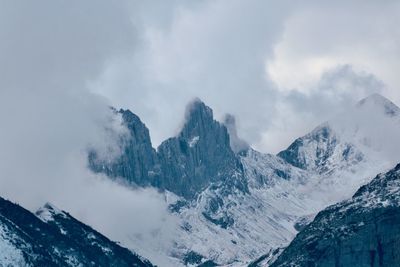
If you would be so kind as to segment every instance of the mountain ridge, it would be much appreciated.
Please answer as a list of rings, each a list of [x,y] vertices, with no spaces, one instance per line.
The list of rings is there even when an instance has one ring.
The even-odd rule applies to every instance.
[[[38,211],[36,215],[18,205],[11,202],[0,197],[0,247],[6,248],[7,254],[0,250],[0,265],[11,266],[123,266],[153,266],[150,262],[142,258],[125,248],[121,247],[90,227],[80,222],[65,212],[57,209],[53,205],[47,204]]]
[[[389,123],[390,129],[395,129],[398,116],[393,112],[388,114],[379,104],[386,101],[375,101],[373,97],[365,103],[372,102],[375,109],[352,107],[357,110],[350,116],[346,114],[346,123],[342,125],[336,122],[342,119],[343,114],[321,125],[288,147],[287,151],[296,146],[291,155],[294,160],[305,164],[299,165],[279,155],[274,155],[257,152],[249,147],[237,150],[233,148],[231,135],[235,134],[234,123],[228,121],[225,125],[214,120],[211,109],[198,99],[187,107],[186,122],[179,134],[164,141],[156,153],[164,155],[156,159],[158,172],[150,178],[161,183],[147,185],[162,189],[164,193],[174,197],[167,197],[172,212],[179,222],[179,231],[174,240],[175,246],[164,253],[185,262],[188,258],[200,263],[210,260],[216,264],[244,264],[262,256],[266,251],[287,246],[306,221],[312,220],[317,212],[328,206],[351,196],[358,188],[372,179],[375,174],[390,166],[391,162],[379,156],[379,139],[371,139],[363,123],[365,117],[375,119],[384,118]],[[355,121],[360,127],[347,127]],[[184,186],[188,185],[195,181],[195,187]],[[163,173],[169,173],[168,178],[163,177]],[[386,140],[393,140],[390,134]],[[369,116],[372,111],[375,117]]]
[[[126,181],[139,186],[153,186],[162,190],[168,190],[189,200],[195,198],[198,193],[205,189],[212,183],[219,183],[228,182],[244,191],[248,191],[246,183],[242,177],[243,170],[241,165],[230,146],[230,138],[226,126],[214,120],[212,109],[207,106],[199,99],[195,99],[187,106],[185,114],[185,122],[179,134],[162,142],[156,150],[152,147],[148,129],[138,116],[127,110],[117,111],[122,115],[123,123],[128,129],[131,136],[121,141],[124,148],[122,155],[113,162],[108,162],[100,159],[93,150],[89,155],[89,166],[93,171],[104,173],[113,178],[123,177]]]
[[[302,266],[397,266],[400,259],[400,177],[400,163],[391,170],[378,175],[369,183],[361,187],[350,199],[331,206],[319,213],[314,220],[302,231],[298,235],[271,266]]]

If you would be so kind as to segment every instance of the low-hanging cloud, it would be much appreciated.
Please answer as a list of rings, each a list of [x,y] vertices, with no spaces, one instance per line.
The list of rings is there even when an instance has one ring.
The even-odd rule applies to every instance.
[[[337,107],[351,99],[354,103],[367,95],[369,88],[361,95],[358,89],[346,88],[348,96],[345,101],[340,93],[331,95],[331,101],[324,103],[329,105],[323,106],[308,96],[320,79],[324,79],[323,74],[344,65],[351,65],[355,74],[370,73],[387,85],[382,92],[396,101],[400,98],[396,85],[400,83],[397,79],[398,47],[397,42],[399,35],[397,29],[399,4],[392,1],[381,3],[374,1],[336,1],[332,3],[322,3],[318,1],[297,2],[281,1],[224,1],[162,2],[136,5],[132,17],[139,39],[136,49],[128,56],[110,61],[101,77],[90,82],[93,90],[109,97],[119,106],[130,109],[139,115],[149,128],[154,145],[175,134],[183,118],[185,105],[195,97],[199,97],[213,108],[218,119],[222,119],[224,113],[231,113],[237,118],[239,135],[252,145],[264,152],[276,152],[282,149],[301,133],[338,112]],[[297,104],[287,97],[296,93],[309,99],[307,112],[298,112]],[[299,123],[284,123],[288,114],[292,121],[310,121],[302,127]],[[316,116],[309,113],[327,115]]]
[[[285,1],[271,3],[267,1],[254,1],[246,2],[236,1],[202,1],[191,5],[183,4],[179,1],[167,8],[162,17],[162,24],[152,13],[160,14],[156,3],[152,8],[143,10],[147,16],[141,15],[145,18],[134,22],[141,41],[139,46],[130,57],[116,59],[108,65],[102,77],[92,83],[94,91],[107,95],[119,105],[130,109],[139,115],[150,129],[150,133],[155,146],[176,133],[183,118],[186,104],[197,96],[213,108],[217,118],[221,120],[225,113],[232,113],[237,119],[241,134],[246,140],[259,140],[265,125],[269,124],[274,112],[273,102],[277,99],[276,92],[265,76],[265,58],[271,55],[273,46],[279,36],[284,20],[294,6]]]
[[[376,93],[381,93],[385,88],[384,83],[370,73],[356,71],[349,65],[341,65],[333,68],[324,72],[319,80],[309,86],[307,92],[303,92],[294,90],[281,94],[276,107],[279,119],[273,121],[261,140],[260,147],[268,147],[270,151],[278,152],[282,148],[282,144],[288,144],[293,141],[293,137],[301,137],[320,124],[335,117],[339,114],[355,105],[358,101],[367,96]],[[271,140],[280,140],[280,142],[271,142]]]
[[[89,80],[98,75],[109,59],[121,56],[136,44],[134,30],[124,2],[112,3],[107,1],[85,2],[55,1],[0,1],[0,34],[2,41],[0,45],[0,120],[1,124],[0,139],[0,196],[10,199],[33,211],[46,203],[50,202],[110,237],[148,256],[147,248],[169,247],[174,230],[175,223],[168,213],[164,197],[152,189],[133,190],[112,182],[102,176],[93,174],[87,167],[87,150],[94,147],[108,157],[118,155],[117,137],[126,133],[126,129],[121,125],[121,118],[111,112],[110,101],[89,91],[86,85]],[[155,259],[156,263],[161,264],[164,259]]]
[[[173,233],[174,221],[168,216],[163,199],[157,192],[151,190],[131,191],[92,173],[86,169],[86,152],[88,147],[96,147],[110,156],[119,152],[109,148],[114,146],[115,135],[124,134],[124,129],[110,111],[109,106],[128,108],[139,115],[149,127],[155,145],[176,132],[183,118],[186,104],[195,97],[199,97],[214,109],[217,118],[221,119],[226,112],[237,117],[238,135],[252,145],[265,152],[277,152],[297,137],[359,99],[373,92],[382,92],[398,101],[398,42],[400,34],[397,29],[399,4],[393,1],[382,3],[374,1],[337,1],[333,3],[253,0],[249,1],[151,1],[84,1],[74,2],[63,0],[17,1],[0,0],[0,120],[2,127],[0,134],[0,194],[34,210],[48,200],[116,239],[138,240],[152,241],[162,239],[157,233]],[[306,77],[307,83],[301,83],[301,77]],[[168,242],[160,245],[168,248]]]

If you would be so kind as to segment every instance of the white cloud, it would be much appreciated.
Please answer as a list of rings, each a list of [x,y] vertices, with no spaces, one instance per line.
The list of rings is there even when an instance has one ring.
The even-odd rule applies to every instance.
[[[153,17],[149,10],[150,17],[135,24],[143,42],[131,57],[115,61],[109,65],[102,78],[92,84],[95,91],[99,91],[113,99],[118,105],[129,108],[140,116],[149,127],[153,142],[156,146],[163,140],[176,133],[183,118],[185,106],[193,97],[199,97],[213,108],[217,117],[222,118],[225,113],[233,113],[237,118],[241,134],[245,139],[258,140],[263,129],[269,122],[274,109],[275,91],[265,76],[264,61],[272,52],[272,47],[281,31],[283,21],[292,7],[284,1],[280,2],[254,1],[249,2],[235,1],[203,1],[191,6],[176,5],[168,10],[171,14],[162,16],[164,23],[154,23],[159,20]],[[166,23],[164,17],[169,18]]]
[[[285,28],[282,38],[275,46],[273,59],[267,61],[267,71],[270,76],[279,86],[283,90],[295,90],[305,91],[309,90],[309,85],[316,82],[324,72],[338,65],[351,64],[355,70],[368,72],[372,73],[384,81],[387,86],[385,93],[396,100],[400,100],[400,95],[397,88],[400,81],[396,72],[399,67],[399,52],[400,32],[396,26],[399,22],[400,3],[393,1],[378,2],[374,1],[336,1],[334,2],[309,4],[300,9],[285,22]]]
[[[304,135],[321,123],[331,118],[355,105],[359,100],[373,93],[382,93],[385,88],[384,84],[374,76],[368,73],[354,71],[352,67],[348,65],[344,65],[325,71],[319,80],[309,85],[306,92],[302,92],[295,90],[285,92],[281,94],[277,102],[277,109],[278,119],[274,120],[269,128],[265,131],[258,147],[274,152],[278,152],[283,149],[282,144],[287,144],[292,143],[293,139]],[[279,142],[274,142],[274,140],[279,140]]]
[[[155,247],[159,246],[170,247],[169,235],[173,235],[175,224],[168,214],[165,202],[155,190],[131,190],[90,172],[87,167],[87,148],[94,146],[108,156],[115,156],[118,152],[109,148],[115,146],[115,136],[126,133],[119,120],[109,110],[110,101],[89,91],[86,86],[87,81],[98,75],[108,60],[122,55],[135,46],[135,36],[125,4],[121,1],[117,4],[104,1],[89,2],[47,1],[33,2],[1,1],[0,16],[0,98],[0,196],[10,199],[33,211],[45,203],[50,202],[63,209],[114,239],[119,240],[136,248]],[[136,238],[141,233],[143,241]]]
[[[212,107],[220,120],[224,113],[231,113],[237,118],[239,135],[262,151],[274,152],[287,146],[306,127],[294,128],[293,124],[275,128],[285,120],[288,113],[282,111],[282,106],[292,109],[284,96],[292,91],[308,94],[314,90],[313,86],[319,81],[324,73],[342,65],[351,65],[356,73],[371,73],[386,85],[382,92],[395,101],[400,101],[399,81],[397,77],[399,33],[397,29],[399,4],[392,1],[381,2],[371,1],[338,1],[330,3],[314,1],[302,2],[255,1],[250,2],[234,1],[202,1],[184,2],[176,1],[139,6],[133,14],[133,22],[139,36],[140,43],[129,57],[121,58],[109,63],[101,78],[91,82],[93,90],[109,96],[117,106],[128,108],[139,115],[149,128],[154,145],[176,133],[183,118],[185,104],[195,97],[199,97]],[[290,111],[291,121],[313,120],[318,117]],[[311,112],[320,113],[318,104],[309,103],[317,107],[309,107]],[[361,95],[349,87],[347,90],[354,91],[354,99]],[[337,106],[331,106],[332,116]]]

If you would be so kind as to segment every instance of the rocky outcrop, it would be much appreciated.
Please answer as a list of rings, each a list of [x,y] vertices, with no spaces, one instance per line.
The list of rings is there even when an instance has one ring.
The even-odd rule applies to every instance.
[[[214,120],[212,110],[199,100],[196,100],[188,106],[186,114],[186,121],[181,131],[178,136],[171,138],[162,143],[158,148],[158,154],[163,176],[161,187],[171,191],[187,198],[191,198],[197,193],[203,190],[212,183],[228,182],[237,183],[245,183],[238,176],[242,176],[243,171],[240,162],[230,147],[230,140],[228,132],[225,126]],[[238,184],[239,187],[246,188],[245,184]]]
[[[352,199],[330,207],[320,212],[312,223],[305,227],[297,236],[289,246],[271,266],[318,266],[322,267],[339,266],[351,266],[368,267],[379,266],[392,267],[399,266],[400,258],[400,163],[392,170],[384,174],[379,175],[368,184],[359,189]]]
[[[159,146],[156,152],[151,143],[148,129],[137,116],[128,110],[120,110],[118,113],[122,114],[123,122],[129,131],[128,138],[121,139],[121,146],[123,150],[121,156],[111,162],[101,161],[93,151],[89,156],[89,167],[96,172],[102,172],[113,178],[122,178],[124,182],[142,186],[153,186],[163,190],[168,190],[187,199],[191,199],[197,194],[212,184],[228,184],[243,191],[247,191],[247,185],[243,177],[243,169],[239,160],[231,148],[229,135],[226,126],[214,120],[212,110],[199,100],[195,100],[187,108],[184,125],[178,136],[167,139]]]
[[[160,171],[156,151],[152,146],[149,131],[145,124],[141,121],[139,117],[128,110],[122,110],[122,109],[117,112],[122,116],[123,123],[130,133],[120,137],[120,145],[123,150],[119,157],[110,161],[106,161],[99,158],[94,150],[89,155],[89,165],[92,170],[96,172],[102,172],[113,178],[123,178],[124,182],[142,186],[157,185],[159,182]]]
[[[0,198],[0,266],[37,266],[153,266],[148,261],[144,260],[127,249],[119,246],[88,226],[75,219],[67,213],[59,210],[47,203],[43,208],[39,210],[36,216],[18,205],[4,199]]]
[[[232,149],[235,153],[245,152],[246,151],[250,148],[249,144],[239,137],[237,133],[236,120],[234,116],[230,114],[226,114],[224,118],[223,123],[227,129],[229,134],[230,140],[230,145]]]

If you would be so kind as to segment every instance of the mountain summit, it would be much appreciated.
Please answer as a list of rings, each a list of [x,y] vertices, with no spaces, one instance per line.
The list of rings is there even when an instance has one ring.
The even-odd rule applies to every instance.
[[[121,145],[123,152],[121,156],[112,162],[106,162],[99,159],[94,151],[89,157],[90,167],[96,172],[102,172],[113,178],[122,178],[126,182],[141,186],[153,186],[161,189],[165,189],[185,198],[190,199],[213,183],[230,183],[245,191],[247,187],[246,183],[240,178],[243,174],[242,166],[230,146],[230,139],[227,128],[222,124],[214,120],[212,109],[206,106],[200,99],[196,99],[187,106],[185,116],[185,122],[179,134],[166,140],[155,150],[151,145],[148,129],[139,118],[129,110],[120,110],[124,124],[129,132],[129,137],[121,140]]]
[[[157,149],[163,176],[162,182],[164,187],[181,196],[188,198],[192,198],[199,192],[204,189],[212,183],[217,183],[229,180],[236,180],[236,174],[242,173],[242,168],[240,162],[236,157],[230,146],[230,140],[228,132],[224,125],[214,120],[212,110],[199,100],[197,99],[188,106],[186,116],[186,121],[181,131],[178,135],[163,142]]]
[[[358,102],[357,107],[362,108],[371,107],[373,106],[383,108],[385,114],[393,117],[394,116],[399,116],[400,114],[400,108],[395,104],[391,101],[385,97],[377,93],[375,93],[365,98]]]
[[[400,108],[392,102],[379,94],[373,94],[358,102],[355,106],[348,109],[332,119],[315,128],[311,133],[297,139],[285,150],[277,155],[297,167],[322,174],[328,174],[335,171],[353,166],[355,166],[368,158],[376,157],[376,153],[385,152],[391,150],[386,144],[385,140],[391,140],[393,135],[399,130],[400,123]]]
[[[306,135],[295,140],[288,148],[277,155],[265,154],[255,151],[243,143],[238,147],[234,118],[229,115],[222,124],[214,119],[212,109],[197,99],[188,105],[181,131],[177,135],[166,140],[155,150],[151,145],[148,130],[138,117],[128,110],[121,110],[123,121],[129,131],[131,137],[121,139],[122,155],[113,162],[100,162],[91,156],[92,170],[108,174],[111,178],[142,186],[151,186],[164,190],[171,212],[179,222],[179,229],[172,242],[177,245],[162,252],[169,257],[177,258],[184,264],[199,265],[208,261],[223,265],[248,262],[280,247],[285,247],[306,224],[312,220],[317,212],[333,204],[348,198],[361,186],[369,182],[373,176],[391,166],[394,161],[400,162],[398,136],[400,136],[399,108],[380,95],[372,95],[334,118],[322,124]]]
[[[200,99],[197,98],[187,105],[185,113],[185,122],[183,127],[182,132],[186,132],[188,135],[188,131],[197,131],[197,134],[204,133],[207,128],[212,125],[214,121],[212,109],[204,104]]]

